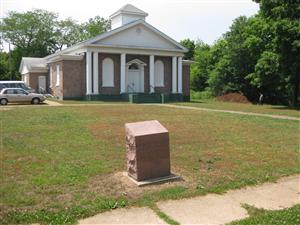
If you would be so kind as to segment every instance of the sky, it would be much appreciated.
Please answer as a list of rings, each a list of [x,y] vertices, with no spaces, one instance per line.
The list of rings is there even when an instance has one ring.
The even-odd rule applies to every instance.
[[[60,19],[64,19],[70,17],[80,22],[85,22],[90,18],[98,15],[102,17],[107,18],[124,5],[129,3],[150,14],[146,19],[147,22],[174,39],[178,41],[187,38],[194,40],[200,39],[206,43],[211,44],[225,33],[229,28],[235,18],[242,15],[250,16],[255,14],[258,10],[259,6],[251,0],[0,0],[0,18],[5,17],[10,10],[21,12],[29,11],[33,9],[43,9],[58,13]]]

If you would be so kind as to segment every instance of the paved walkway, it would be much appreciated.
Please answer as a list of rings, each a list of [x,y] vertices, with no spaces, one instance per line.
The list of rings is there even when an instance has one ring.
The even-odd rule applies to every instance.
[[[137,208],[133,207],[135,208],[125,209],[120,209],[114,210],[107,212],[79,221],[79,225],[88,225],[113,224],[164,224],[168,224],[165,222],[156,215],[151,209],[146,207]]]
[[[276,210],[290,207],[296,204],[300,204],[300,175],[296,175],[294,176],[286,177],[281,179],[275,183],[266,183],[258,186],[248,187],[241,189],[228,191],[225,195],[210,194],[203,196],[187,199],[164,201],[166,202],[158,202],[157,205],[161,211],[168,215],[171,218],[181,224],[223,224],[248,217],[248,213],[241,205],[245,203],[260,208],[271,210]],[[103,213],[90,218],[84,219],[79,221],[79,224],[151,224],[167,224],[162,220],[150,209],[146,207],[140,208],[118,209]]]
[[[54,101],[46,100],[43,102],[49,106],[61,106],[62,104],[58,102]]]
[[[29,104],[31,103],[25,104],[17,104],[19,103],[13,104],[9,104],[5,106],[0,106],[0,110],[7,110],[15,108],[30,107],[46,107],[59,106],[63,107],[78,106],[116,106],[133,105],[130,103],[119,103],[121,104],[113,103],[75,103],[65,104],[54,101],[49,100],[45,100],[44,103],[39,104],[35,105]]]
[[[217,112],[230,113],[234,114],[247,115],[264,117],[268,117],[278,119],[283,119],[300,121],[300,118],[289,116],[284,115],[268,114],[260,113],[248,112],[240,111],[226,110],[214,109],[198,107],[188,106],[175,105],[167,104],[160,104],[160,106],[168,107],[173,108],[189,109],[194,110],[204,111]]]

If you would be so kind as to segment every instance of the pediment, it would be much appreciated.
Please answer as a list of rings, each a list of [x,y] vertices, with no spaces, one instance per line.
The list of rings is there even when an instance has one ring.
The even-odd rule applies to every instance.
[[[133,64],[137,64],[142,66],[146,66],[147,64],[142,61],[138,59],[134,59],[126,63],[127,66],[129,66]]]
[[[91,44],[111,46],[120,47],[124,46],[128,47],[149,48],[158,49],[179,50],[183,51],[187,50],[178,43],[164,34],[154,28],[150,25],[144,22],[140,22],[127,27],[122,29],[122,27],[116,30],[118,31],[112,31],[97,40],[93,40]]]

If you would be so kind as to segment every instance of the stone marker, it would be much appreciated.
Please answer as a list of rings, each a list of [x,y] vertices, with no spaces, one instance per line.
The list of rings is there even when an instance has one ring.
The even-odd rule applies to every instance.
[[[127,174],[135,180],[140,181],[162,177],[170,176],[170,161],[169,138],[169,133],[167,129],[160,124],[157,120],[149,121],[131,123],[125,123],[126,137],[127,165]]]

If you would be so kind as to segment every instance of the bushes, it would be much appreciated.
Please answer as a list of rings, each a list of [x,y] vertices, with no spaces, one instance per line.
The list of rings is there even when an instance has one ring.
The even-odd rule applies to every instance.
[[[200,91],[195,91],[191,90],[191,99],[210,99],[214,98],[214,97],[211,91],[210,90]]]

